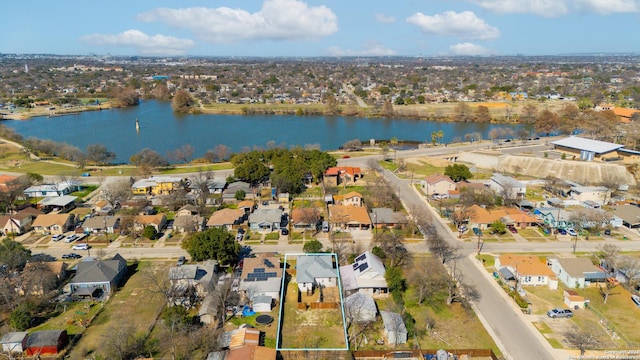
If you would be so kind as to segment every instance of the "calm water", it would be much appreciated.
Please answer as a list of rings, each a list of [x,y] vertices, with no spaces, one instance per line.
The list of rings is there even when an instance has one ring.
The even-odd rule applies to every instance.
[[[342,117],[258,115],[245,116],[235,115],[217,115],[209,114],[178,116],[173,113],[169,102],[146,101],[133,108],[85,112],[75,115],[48,118],[41,117],[17,121],[2,121],[6,125],[13,128],[25,137],[34,137],[68,143],[84,150],[87,145],[101,143],[117,155],[115,162],[128,162],[130,156],[145,148],[151,148],[163,155],[185,144],[191,144],[195,149],[194,157],[198,157],[219,144],[225,144],[234,152],[241,151],[245,147],[264,146],[270,141],[288,146],[295,145],[319,144],[323,150],[336,149],[348,140],[357,138],[362,140],[396,138],[405,140],[430,141],[432,131],[444,131],[444,142],[450,142],[457,136],[463,138],[466,133],[480,132],[486,140],[492,128],[506,125],[463,123],[452,123],[399,119]],[[136,118],[140,124],[140,133],[136,132],[135,125]]]

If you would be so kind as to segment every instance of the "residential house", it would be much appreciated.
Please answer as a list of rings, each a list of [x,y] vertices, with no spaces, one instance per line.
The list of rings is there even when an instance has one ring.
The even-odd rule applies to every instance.
[[[518,286],[531,286],[548,285],[555,286],[557,283],[549,280],[556,275],[554,273],[538,256],[526,255],[504,254],[503,255],[497,256],[495,260],[495,268],[501,271],[504,267],[513,275],[516,280]]]
[[[408,222],[407,218],[405,214],[401,212],[397,212],[390,208],[373,208],[369,215],[373,222],[373,226],[377,228],[381,228],[386,227],[390,228],[395,227],[402,227],[406,226]]]
[[[327,254],[315,254],[311,255],[303,255],[297,257],[296,274],[296,280],[299,290],[302,292],[312,293],[316,287],[333,287],[337,286],[337,279],[338,275],[335,266],[333,255]]]
[[[272,253],[259,253],[254,257],[247,257],[243,259],[242,272],[240,279],[239,290],[240,294],[250,301],[254,301],[255,298],[262,296],[267,296],[277,301],[280,299],[280,291],[282,280],[282,273],[280,257]]]
[[[387,340],[387,343],[391,344],[395,346],[397,345],[406,343],[408,334],[407,330],[401,315],[397,313],[385,311],[380,311],[380,313],[383,323],[384,328],[383,333]]]
[[[277,202],[279,203],[286,204],[290,202],[291,200],[291,196],[289,193],[285,192],[283,193],[279,193],[277,196]]]
[[[254,201],[250,200],[243,200],[238,203],[237,208],[243,210],[246,214],[250,214],[255,208],[256,207]]]
[[[233,226],[241,224],[246,218],[246,214],[244,210],[238,209],[225,208],[220,210],[213,212],[206,224],[207,227],[216,227],[225,228],[228,230],[232,230]]]
[[[618,116],[619,121],[623,123],[631,123],[633,117],[636,113],[640,113],[640,110],[627,108],[614,108],[612,109],[615,115]]]
[[[25,220],[29,223],[22,222],[14,215],[5,215],[0,217],[0,235],[4,236],[8,236],[10,234],[20,235],[20,234],[24,233],[26,227],[31,225],[31,217],[26,217]]]
[[[563,297],[564,303],[569,309],[584,309],[586,301],[584,297],[579,295],[576,291],[569,289],[565,289],[563,293]]]
[[[162,232],[166,225],[166,216],[160,213],[153,215],[138,215],[134,217],[134,229],[137,231],[142,231],[145,227],[149,226],[153,226],[157,232]]]
[[[0,192],[6,192],[11,188],[13,187],[15,183],[13,183],[17,178],[16,176],[12,176],[7,174],[4,174],[0,175]]]
[[[24,190],[25,195],[30,198],[53,197],[68,195],[76,191],[80,190],[82,184],[78,181],[65,181],[55,184],[44,184],[31,186]]]
[[[210,260],[200,264],[190,264],[173,267],[169,269],[168,277],[171,284],[172,303],[184,305],[188,307],[192,305],[193,301],[204,298],[209,291],[213,289],[217,280],[218,264],[216,260]]]
[[[634,205],[626,204],[617,206],[612,211],[613,215],[621,219],[623,225],[629,228],[640,228],[640,207]]]
[[[334,195],[333,199],[335,204],[339,205],[350,206],[355,206],[360,207],[364,206],[364,201],[363,197],[359,192],[352,191],[348,193],[343,195]]]
[[[183,216],[197,215],[199,212],[198,208],[194,205],[190,204],[186,204],[177,210],[175,214],[176,217]]]
[[[84,258],[77,266],[76,273],[70,282],[71,294],[78,297],[93,297],[99,295],[100,293],[109,294],[120,285],[127,273],[127,262],[121,255],[117,254],[110,260],[98,260],[91,258]]]
[[[367,211],[365,207],[361,207],[338,205],[328,205],[329,215],[329,221],[334,229],[338,228],[346,230],[365,230],[370,228],[372,224]]]
[[[577,200],[581,202],[591,201],[599,205],[603,205],[610,197],[610,190],[603,186],[573,186],[570,190],[570,195],[572,199]]]
[[[208,190],[210,194],[221,194],[225,188],[227,184],[226,180],[225,179],[213,178],[214,179],[209,179],[206,181],[206,185]]]
[[[99,215],[109,215],[113,213],[114,212],[114,208],[108,201],[104,200],[97,200],[93,205],[93,213]]]
[[[594,265],[589,258],[547,258],[547,264],[556,275],[561,282],[565,284],[569,288],[584,288],[595,282],[601,282],[605,281],[607,276],[602,269]]]
[[[238,181],[228,184],[227,188],[222,191],[222,201],[237,201],[236,196],[237,191],[243,191],[245,194],[245,198],[254,199],[255,195],[249,183],[240,181]]]
[[[46,235],[51,234],[61,234],[69,230],[73,223],[74,216],[70,214],[45,214],[37,217],[33,222],[32,226],[35,232],[41,233]]]
[[[323,181],[326,186],[337,186],[341,184],[355,183],[358,179],[362,177],[362,172],[359,167],[339,166],[335,167],[331,167],[326,170],[323,176]]]
[[[511,177],[503,175],[498,173],[494,173],[491,178],[490,184],[490,188],[497,194],[509,199],[513,200],[522,199],[526,197],[526,185],[523,183]]]
[[[35,331],[28,334],[25,343],[25,349],[27,356],[54,356],[64,349],[64,348],[68,343],[68,336],[66,330],[43,330],[39,331]]]
[[[470,227],[482,230],[488,229],[494,221],[500,221],[507,225],[523,228],[529,227],[538,224],[539,220],[535,217],[528,214],[519,209],[503,207],[495,209],[489,210],[477,205],[473,205],[468,208],[469,218],[469,223]]]
[[[212,326],[217,328],[217,324],[218,326],[221,319],[223,321],[224,315],[219,313],[223,311],[220,305],[221,298],[216,292],[216,290],[214,290],[206,293],[198,312],[199,318],[202,323]]]
[[[218,342],[221,348],[226,349],[235,349],[243,347],[246,345],[252,345],[257,346],[264,342],[264,337],[260,330],[254,328],[244,327],[242,328],[236,329],[229,331],[224,332],[221,336]]]
[[[351,324],[356,323],[369,323],[375,321],[377,313],[377,307],[373,298],[369,295],[358,292],[345,297],[344,302],[345,315],[347,322]]]
[[[533,213],[540,221],[540,222],[551,228],[557,229],[559,228],[563,229],[572,226],[570,221],[571,217],[571,213],[563,209],[557,208],[536,208]]]
[[[10,332],[5,334],[0,340],[0,345],[2,345],[2,352],[9,354],[22,353],[26,347],[26,339],[29,333],[22,331],[24,332]]]
[[[205,226],[205,218],[199,215],[195,214],[196,215],[180,215],[175,217],[173,225],[173,231],[177,233],[192,233],[198,231],[202,231]]]
[[[249,224],[250,229],[256,231],[264,231],[269,232],[274,231],[279,229],[282,219],[283,210],[278,208],[262,208],[254,211],[248,218]]]
[[[291,216],[290,221],[294,230],[315,230],[319,221],[321,217],[320,212],[317,208],[310,207],[306,208],[301,208],[295,207],[291,212]]]
[[[584,138],[576,136],[571,136],[566,138],[551,142],[555,150],[568,154],[571,158],[589,161],[598,160],[604,160],[608,157],[617,157],[617,150],[623,147],[624,145]]]
[[[62,195],[64,196],[52,197],[48,197],[44,198],[37,203],[37,206],[45,212],[59,212],[72,209],[75,207],[76,196],[68,195]]]
[[[423,190],[428,197],[435,194],[449,194],[449,192],[457,188],[456,184],[450,177],[443,175],[439,174],[435,174],[426,177],[422,182],[422,186]]]
[[[106,233],[110,234],[119,233],[121,228],[120,223],[120,218],[115,216],[95,216],[87,219],[83,222],[82,226],[83,232],[87,234],[94,233]]]
[[[184,190],[190,183],[189,181],[181,177],[163,176],[151,176],[150,178],[142,179],[133,183],[131,187],[134,195],[157,195],[170,194],[177,190]]]
[[[381,259],[369,251],[366,251],[355,258],[354,263],[342,266],[339,268],[343,291],[347,294],[351,294],[357,292],[376,297],[384,297],[388,296],[388,286],[385,277],[385,268]]]

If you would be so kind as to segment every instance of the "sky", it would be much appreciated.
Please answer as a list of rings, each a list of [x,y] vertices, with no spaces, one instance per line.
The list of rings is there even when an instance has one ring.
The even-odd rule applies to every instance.
[[[53,1],[49,0],[13,1],[3,2],[0,26],[0,53],[80,55],[199,56],[257,56],[261,57],[370,56],[533,55],[553,55],[583,53],[640,53],[640,0],[313,0],[113,0],[98,2],[71,0]]]

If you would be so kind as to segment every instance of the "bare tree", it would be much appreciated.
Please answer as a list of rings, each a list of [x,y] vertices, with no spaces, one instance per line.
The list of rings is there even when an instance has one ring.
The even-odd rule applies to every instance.
[[[131,181],[127,179],[119,179],[106,184],[103,184],[100,188],[101,197],[110,204],[113,209],[118,202],[122,202],[128,200],[132,195],[131,185]]]
[[[446,273],[444,269],[437,259],[430,257],[420,257],[414,260],[407,277],[410,285],[413,286],[416,291],[415,295],[417,303],[421,304],[425,301],[429,300],[435,294],[442,290],[446,280],[444,276]]]
[[[613,244],[604,244],[597,247],[599,251],[598,257],[604,260],[607,270],[611,271],[617,267],[618,257],[620,253],[620,248]]]
[[[184,163],[188,163],[193,155],[194,151],[194,147],[189,144],[185,144],[179,148],[172,151],[168,152],[167,157],[173,160],[178,161]]]
[[[595,333],[588,329],[574,329],[565,333],[565,338],[569,343],[580,351],[580,356],[583,357],[588,349],[598,349],[601,345],[599,339]]]
[[[451,305],[455,301],[462,301],[463,291],[463,286],[462,282],[463,276],[456,268],[456,262],[454,261],[452,267],[450,271],[449,276],[445,277],[445,283],[448,293],[447,299],[446,301],[447,305]]]

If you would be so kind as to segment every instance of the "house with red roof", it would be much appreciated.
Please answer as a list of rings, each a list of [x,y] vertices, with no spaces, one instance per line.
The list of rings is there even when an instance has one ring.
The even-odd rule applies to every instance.
[[[355,183],[358,179],[362,177],[362,172],[359,167],[341,166],[337,166],[335,167],[331,167],[326,170],[323,176],[323,180],[326,186],[337,186],[341,184]]]

